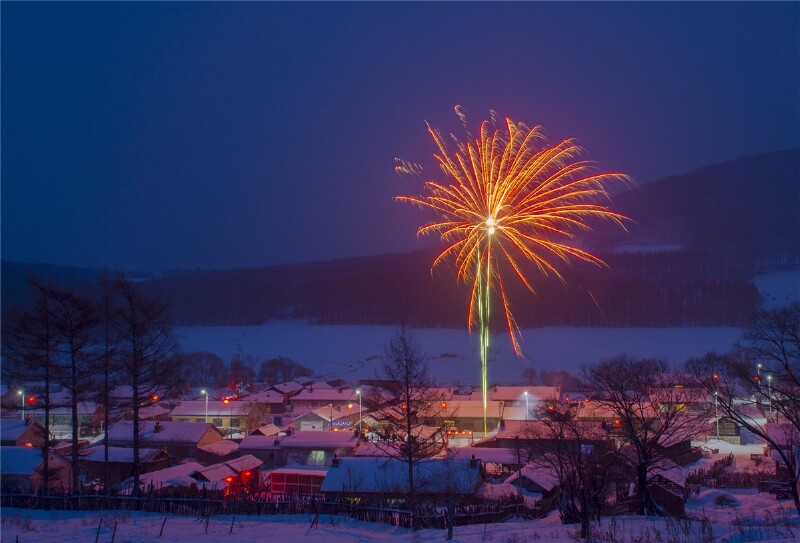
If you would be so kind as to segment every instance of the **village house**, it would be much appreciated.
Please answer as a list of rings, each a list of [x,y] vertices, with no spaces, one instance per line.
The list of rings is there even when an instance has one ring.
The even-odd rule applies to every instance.
[[[285,465],[285,459],[280,446],[281,437],[276,436],[250,435],[244,437],[238,445],[238,450],[240,455],[251,455],[259,459],[267,467],[271,467],[279,465]]]
[[[358,406],[358,397],[353,389],[345,388],[333,388],[324,383],[316,383],[302,390],[296,395],[289,399],[289,404],[293,413],[301,413],[328,406],[341,407],[346,407],[350,405]]]
[[[349,498],[362,500],[366,498],[384,499],[404,499],[408,493],[408,464],[393,458],[368,457],[336,458],[328,470],[321,487],[322,493],[328,498],[338,499]],[[449,496],[461,496],[476,495],[483,481],[479,461],[451,459],[432,458],[421,461],[414,465],[415,488],[419,496],[434,500],[438,498],[443,501]]]
[[[165,449],[171,457],[174,463],[189,458],[198,458],[201,454],[200,448],[223,439],[223,435],[217,428],[210,424],[201,423],[158,421],[141,421],[139,425],[140,434],[139,446],[144,448]],[[129,421],[123,421],[112,425],[108,433],[108,441],[110,446],[123,447],[133,447],[133,423]]]
[[[37,493],[43,483],[44,463],[43,453],[41,449],[11,446],[1,446],[0,451],[0,479],[3,493]],[[48,459],[48,489],[52,492],[70,492],[72,469],[68,459],[59,453],[51,450]]]
[[[296,417],[294,423],[295,429],[303,431],[352,431],[358,424],[359,414],[357,405],[350,403],[343,406],[339,405],[335,406],[331,405],[315,409]]]
[[[96,481],[100,482],[105,479],[105,448],[101,445],[80,449],[79,454],[79,461],[82,477],[86,482]],[[131,477],[133,473],[133,449],[122,447],[108,447],[109,471],[108,484],[117,484]],[[170,458],[166,451],[161,449],[140,448],[139,453],[140,457],[139,468],[141,473],[163,469],[170,465]]]
[[[44,427],[36,421],[25,421],[18,419],[10,419],[4,418],[0,420],[0,445],[5,446],[16,446],[32,448],[41,448],[45,446],[46,433]]]
[[[267,474],[270,494],[274,496],[310,496],[323,497],[321,490],[321,486],[327,473],[327,469],[320,469],[296,467],[290,468],[280,468],[272,471]]]
[[[237,434],[245,434],[261,425],[261,421],[264,414],[264,407],[253,401],[226,399],[222,400],[194,400],[182,401],[171,411],[171,418],[173,422],[192,423],[211,423],[226,435]]]

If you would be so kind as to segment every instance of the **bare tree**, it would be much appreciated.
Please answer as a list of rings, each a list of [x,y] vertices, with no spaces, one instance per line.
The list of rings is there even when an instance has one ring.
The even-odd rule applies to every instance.
[[[534,420],[526,424],[524,435],[534,443],[528,454],[530,463],[558,480],[560,489],[559,511],[562,520],[565,524],[581,522],[581,538],[591,540],[591,520],[599,516],[601,508],[605,501],[609,490],[610,475],[614,472],[619,454],[601,423],[578,421],[570,406],[560,404],[556,406],[541,407]]]
[[[798,493],[798,458],[796,452],[800,444],[800,304],[796,303],[790,306],[759,314],[738,343],[738,351],[724,355],[712,353],[687,361],[687,368],[697,384],[715,399],[715,408],[737,424],[760,438],[770,446],[785,467],[787,485],[793,498],[796,509],[800,512],[800,497]]]
[[[667,366],[663,361],[644,359],[639,360],[623,355],[591,365],[586,371],[589,386],[599,395],[597,402],[615,415],[614,426],[618,429],[620,441],[619,447],[623,455],[635,470],[639,514],[654,514],[660,511],[651,497],[648,489],[650,469],[663,460],[675,460],[675,446],[690,441],[698,429],[698,416],[686,412],[686,405],[693,399],[688,389],[674,387]]]
[[[430,375],[427,360],[405,326],[402,326],[387,345],[382,369],[385,379],[381,387],[373,387],[368,401],[376,408],[372,415],[383,423],[376,446],[391,457],[403,461],[407,466],[409,495],[408,499],[413,512],[416,505],[415,467],[423,460],[439,453],[443,447],[443,429],[441,423],[443,407],[439,389],[435,387]]]
[[[133,493],[138,496],[140,489],[140,442],[139,413],[142,408],[151,405],[156,401],[159,394],[176,384],[179,378],[179,369],[176,364],[167,363],[177,348],[177,340],[172,333],[171,320],[167,305],[163,301],[142,295],[125,276],[120,276],[113,282],[113,290],[120,309],[118,318],[114,320],[120,343],[120,376],[131,389],[130,406],[133,418]]]
[[[95,333],[99,320],[96,308],[91,301],[70,290],[63,290],[47,286],[47,296],[52,302],[48,304],[51,321],[55,327],[56,351],[58,362],[58,379],[69,392],[72,425],[71,432],[71,456],[72,472],[71,491],[75,493],[80,491],[79,435],[80,431],[79,406],[81,402],[88,400],[96,384],[93,378],[98,345]]]
[[[49,488],[49,455],[50,439],[51,385],[54,381],[55,335],[55,327],[52,321],[50,305],[52,301],[49,297],[47,288],[31,276],[30,282],[34,295],[32,307],[28,309],[14,308],[3,322],[2,333],[3,377],[6,382],[15,381],[21,384],[32,381],[41,381],[44,388],[42,394],[44,409],[44,418],[45,438],[43,448],[43,480],[40,488],[46,493]]]

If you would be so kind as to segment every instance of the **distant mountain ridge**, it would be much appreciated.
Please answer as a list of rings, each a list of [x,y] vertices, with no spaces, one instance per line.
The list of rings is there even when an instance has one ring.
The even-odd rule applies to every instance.
[[[758,308],[758,295],[750,279],[757,273],[781,269],[800,269],[800,150],[794,149],[734,160],[642,185],[615,197],[613,207],[635,220],[627,232],[600,226],[586,242],[608,262],[609,269],[579,264],[564,268],[567,286],[554,279],[536,278],[536,295],[532,295],[512,279],[507,286],[520,326],[570,325],[615,326],[740,325]],[[301,318],[323,323],[390,324],[404,322],[416,326],[464,326],[470,288],[458,284],[445,266],[431,274],[430,266],[436,253],[435,248],[411,252],[238,270],[181,271],[140,282],[145,291],[165,297],[171,304],[177,325],[259,324],[272,319]],[[2,262],[2,309],[27,299],[25,264]],[[38,275],[85,289],[96,275],[90,270],[41,266],[33,268]],[[635,246],[643,247],[645,252],[629,250]]]

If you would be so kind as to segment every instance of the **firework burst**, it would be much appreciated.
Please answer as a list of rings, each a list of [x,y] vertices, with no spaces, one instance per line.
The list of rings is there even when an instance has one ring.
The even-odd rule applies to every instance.
[[[522,356],[519,340],[520,331],[514,319],[504,285],[505,275],[515,275],[531,292],[535,291],[528,273],[533,270],[564,280],[557,266],[575,260],[604,265],[600,258],[576,246],[576,235],[591,230],[589,222],[595,219],[609,220],[621,226],[627,218],[609,208],[608,186],[614,183],[628,183],[631,179],[623,173],[599,173],[593,162],[582,159],[583,151],[571,138],[551,145],[538,125],[532,128],[507,118],[501,122],[492,111],[491,120],[481,123],[479,137],[462,142],[451,134],[452,143],[428,124],[428,130],[438,149],[434,156],[447,182],[428,181],[424,183],[425,194],[418,196],[397,196],[397,200],[412,203],[435,213],[437,219],[418,228],[417,235],[438,235],[445,247],[433,262],[433,268],[447,261],[454,262],[458,279],[472,286],[468,323],[469,331],[479,330],[484,396],[484,414],[486,409],[490,295],[493,291],[498,295],[515,354]],[[397,159],[396,172],[421,177],[422,168],[417,164]],[[456,107],[457,114],[466,128],[466,121],[462,108]]]

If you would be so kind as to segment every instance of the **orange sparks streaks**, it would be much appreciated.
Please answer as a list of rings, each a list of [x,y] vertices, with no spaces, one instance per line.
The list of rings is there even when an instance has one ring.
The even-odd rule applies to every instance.
[[[590,221],[596,219],[610,220],[622,227],[627,217],[610,210],[608,188],[610,184],[632,182],[627,175],[620,173],[599,173],[594,162],[581,159],[584,150],[571,139],[550,145],[538,125],[532,128],[507,118],[498,124],[496,114],[492,111],[492,121],[483,121],[478,136],[462,142],[451,135],[455,148],[451,149],[447,138],[428,124],[428,131],[437,147],[434,157],[444,176],[444,181],[429,180],[424,183],[424,194],[417,196],[397,196],[397,200],[411,203],[434,212],[437,219],[418,228],[418,236],[437,234],[445,246],[433,263],[433,268],[448,260],[454,262],[458,280],[473,284],[468,323],[470,331],[476,327],[481,293],[481,275],[485,275],[485,287],[499,294],[507,325],[516,354],[520,357],[519,332],[504,286],[504,274],[513,274],[531,291],[535,291],[527,271],[531,266],[544,275],[552,275],[564,281],[557,265],[575,260],[604,265],[600,258],[574,245],[576,234],[591,231]],[[419,176],[422,170],[420,165],[397,159],[397,173]],[[459,106],[455,111],[466,127],[464,114]]]

